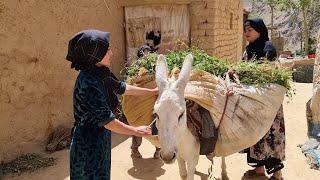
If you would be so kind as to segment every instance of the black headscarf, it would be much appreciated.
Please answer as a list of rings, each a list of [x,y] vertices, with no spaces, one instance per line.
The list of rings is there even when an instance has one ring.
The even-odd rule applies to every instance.
[[[66,58],[67,60],[72,62],[71,67],[71,68],[75,68],[77,70],[83,70],[88,68],[93,65],[94,65],[102,60],[108,50],[109,46],[109,43],[110,33],[97,30],[84,30],[74,35],[74,36],[69,42],[68,48],[68,52]]]
[[[101,80],[104,86],[105,92],[109,102],[110,108],[113,110],[118,106],[119,102],[117,94],[122,94],[125,90],[125,86],[124,82],[119,81],[116,77],[111,71],[108,67],[99,67],[95,65],[103,59],[107,52],[109,47],[109,43],[110,33],[97,30],[85,30],[78,33],[69,41],[68,52],[66,59],[72,62],[71,67],[88,73],[96,77]]]
[[[253,18],[255,19],[249,19],[244,22],[244,27],[249,26],[251,27],[261,35],[253,42],[250,42],[246,49],[247,54],[247,58],[250,59],[254,58],[258,60],[265,57],[269,60],[275,60],[276,55],[276,51],[274,47],[270,41],[269,42],[268,32],[267,28],[262,19],[258,18]]]

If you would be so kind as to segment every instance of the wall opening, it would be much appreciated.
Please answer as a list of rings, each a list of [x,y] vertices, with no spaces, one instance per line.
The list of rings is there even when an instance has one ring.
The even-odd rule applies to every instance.
[[[230,16],[229,25],[229,29],[233,29],[233,13],[231,13]]]

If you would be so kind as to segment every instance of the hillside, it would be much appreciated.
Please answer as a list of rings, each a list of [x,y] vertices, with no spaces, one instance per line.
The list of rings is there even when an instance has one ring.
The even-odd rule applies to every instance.
[[[301,23],[300,25],[297,20],[292,19],[290,15],[294,13],[291,10],[287,9],[285,10],[275,10],[274,15],[274,26],[279,30],[281,34],[285,39],[285,49],[288,49],[292,51],[296,50],[300,50],[301,42],[301,38],[300,31],[301,33],[299,26],[301,27]],[[250,11],[250,17],[259,17],[263,18],[267,26],[271,24],[271,11],[268,5],[264,3],[260,2],[251,3],[251,0],[244,0],[245,8],[246,9]],[[312,24],[311,32],[311,36],[312,38],[316,37],[317,31],[319,30],[320,26],[320,15],[314,18]],[[301,18],[303,17],[298,17]]]

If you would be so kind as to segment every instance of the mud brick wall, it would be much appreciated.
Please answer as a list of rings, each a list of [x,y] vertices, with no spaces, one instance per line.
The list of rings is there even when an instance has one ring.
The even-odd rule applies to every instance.
[[[73,119],[72,108],[72,93],[77,72],[70,69],[70,63],[65,60],[68,42],[73,34],[84,29],[93,28],[111,32],[111,42],[113,53],[112,69],[118,76],[125,63],[125,50],[124,4],[131,5],[169,4],[188,4],[191,14],[190,20],[192,24],[190,28],[192,44],[196,46],[197,39],[203,41],[199,45],[211,54],[234,61],[238,60],[241,55],[242,31],[242,0],[175,0],[161,0],[157,1],[151,0],[127,0],[123,1],[115,0],[106,1],[96,0],[43,1],[25,0],[0,0],[0,7],[0,128],[0,161],[8,161],[22,154],[37,151],[44,149],[47,137],[55,127],[63,123],[71,124]]]
[[[114,3],[108,3],[109,10],[102,0],[93,0],[89,1],[83,0],[58,1],[10,0],[0,0],[0,125],[1,129],[0,134],[0,162],[10,160],[21,154],[38,151],[44,149],[48,134],[59,124],[66,123],[71,125],[73,119],[72,108],[72,93],[77,72],[70,69],[70,63],[65,60],[67,49],[68,41],[75,33],[84,29],[93,28],[99,29],[111,32],[111,42],[112,46],[114,63],[112,65],[113,70],[117,75],[124,64],[125,56],[125,50],[124,27],[122,26],[123,14],[122,8]]]
[[[191,27],[191,44],[197,46],[206,50],[209,54],[217,56],[228,60],[231,62],[239,61],[242,54],[242,49],[243,19],[243,10],[242,12],[243,3],[242,1],[226,0],[207,0],[203,1],[192,1],[190,5]]]

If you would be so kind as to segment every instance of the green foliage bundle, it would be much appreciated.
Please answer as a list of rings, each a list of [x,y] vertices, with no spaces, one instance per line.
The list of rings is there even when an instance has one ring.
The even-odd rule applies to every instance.
[[[266,61],[261,63],[261,62],[248,61],[248,62],[241,61],[235,64],[229,64],[225,61],[215,57],[213,57],[204,52],[204,51],[197,48],[191,48],[186,50],[180,51],[170,51],[166,56],[169,71],[176,67],[181,69],[185,56],[190,53],[194,56],[193,69],[197,69],[205,71],[216,76],[224,78],[226,73],[227,73],[228,69],[233,69],[239,77],[240,82],[243,84],[257,86],[259,87],[272,83],[278,84],[284,86],[287,90],[287,96],[291,97],[293,93],[293,89],[290,83],[292,78],[292,72],[285,68],[279,67],[274,63],[270,63]],[[131,78],[137,76],[139,72],[142,68],[146,70],[148,74],[155,74],[155,70],[157,55],[156,53],[152,53],[140,59],[130,66],[126,68],[126,78]]]

